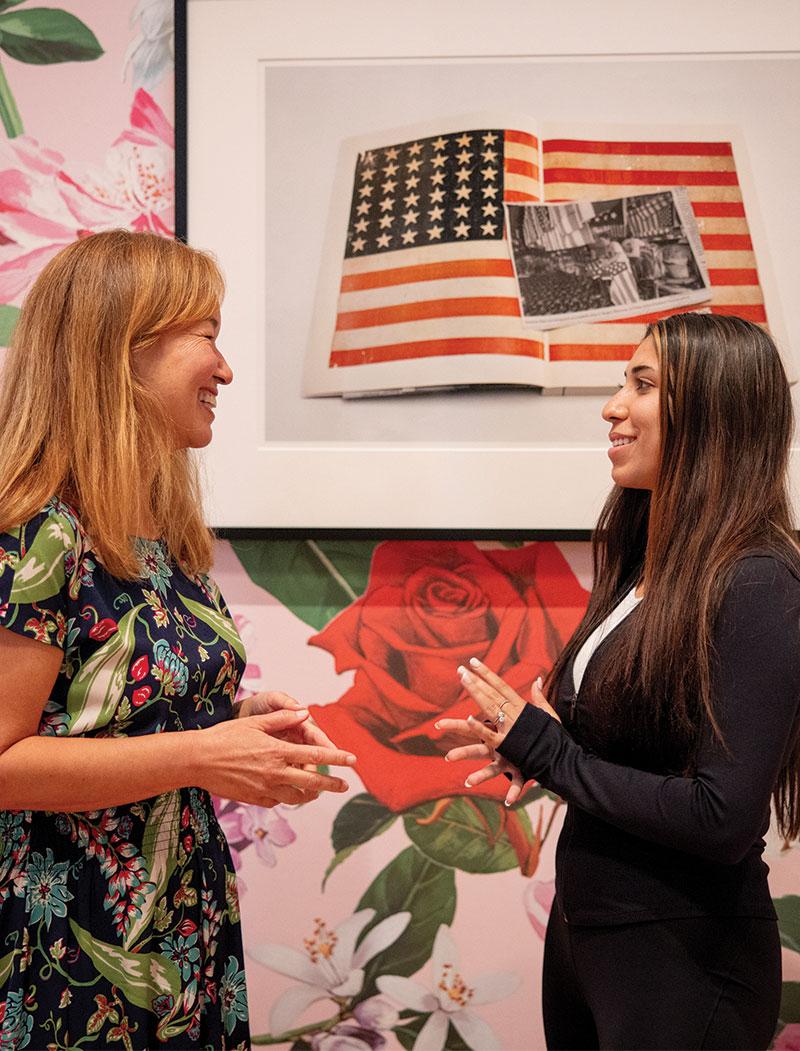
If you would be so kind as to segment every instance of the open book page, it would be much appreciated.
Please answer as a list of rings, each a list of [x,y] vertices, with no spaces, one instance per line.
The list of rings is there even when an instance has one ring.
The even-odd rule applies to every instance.
[[[767,319],[737,166],[732,129],[717,130],[699,127],[633,129],[604,129],[602,139],[596,129],[551,129],[542,142],[544,201],[618,200],[629,195],[651,194],[682,186],[696,220],[710,285],[710,297],[697,308],[739,315],[763,324]],[[617,382],[624,363],[632,354],[647,321],[688,307],[680,306],[661,310],[635,309],[628,320],[569,326],[551,332],[549,354],[553,376],[566,385],[581,385],[581,377],[608,375],[609,382]],[[662,230],[655,211],[651,220],[642,214],[637,229],[624,229],[618,243],[625,244],[636,281],[649,293],[653,277],[667,287],[678,288],[690,278],[690,249],[673,246],[676,240]],[[637,259],[645,251],[651,258]],[[643,244],[630,246],[634,238]]]
[[[542,333],[523,321],[508,243],[504,231],[504,204],[540,200],[539,137],[529,118],[482,114],[429,122],[348,139],[342,144],[304,377],[305,396],[390,391],[481,383],[546,385],[546,343]]]

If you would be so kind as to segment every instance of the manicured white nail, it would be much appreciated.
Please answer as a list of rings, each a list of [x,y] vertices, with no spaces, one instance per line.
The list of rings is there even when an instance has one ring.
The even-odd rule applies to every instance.
[[[470,780],[468,779],[466,780],[465,781],[465,787],[470,788],[472,787],[472,784]]]
[[[469,660],[470,665],[471,665],[477,669],[480,665],[480,661],[476,658],[474,657]]]
[[[541,676],[539,676],[536,680],[535,686],[541,691],[543,683],[543,680]]]
[[[470,672],[463,668],[462,667],[460,674],[461,681],[464,683],[469,683],[475,680],[473,676],[472,676]]]

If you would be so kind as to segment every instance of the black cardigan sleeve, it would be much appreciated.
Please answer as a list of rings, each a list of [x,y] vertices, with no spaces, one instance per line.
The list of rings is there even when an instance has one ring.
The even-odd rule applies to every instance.
[[[768,818],[770,797],[791,741],[798,730],[800,683],[800,582],[782,563],[770,556],[751,556],[740,560],[722,604],[713,634],[716,657],[712,671],[712,699],[726,748],[706,732],[694,777],[665,776],[615,764],[587,752],[575,742],[555,719],[529,704],[509,732],[498,750],[529,779],[534,779],[575,806],[623,830],[653,842],[728,864],[738,863],[764,831]]]

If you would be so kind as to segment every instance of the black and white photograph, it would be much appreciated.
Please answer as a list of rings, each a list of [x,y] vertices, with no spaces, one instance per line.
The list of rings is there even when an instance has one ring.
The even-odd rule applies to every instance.
[[[700,304],[711,299],[711,288],[699,231],[685,187],[596,201],[580,201],[552,204],[506,204],[508,232],[524,321],[541,329],[582,321],[601,321],[653,310]]]

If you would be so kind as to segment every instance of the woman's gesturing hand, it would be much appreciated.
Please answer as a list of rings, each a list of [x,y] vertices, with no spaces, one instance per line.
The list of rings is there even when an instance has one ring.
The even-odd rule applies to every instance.
[[[275,711],[230,720],[199,731],[204,747],[201,784],[212,793],[242,802],[267,807],[279,802],[292,804],[310,801],[323,791],[344,792],[349,787],[342,779],[317,772],[317,766],[354,766],[356,756],[337,748],[322,734],[325,743],[318,743],[318,729],[302,730],[309,717],[306,709],[280,708]]]
[[[470,660],[470,669],[459,667],[458,672],[462,684],[478,705],[484,718],[483,722],[470,715],[466,720],[442,719],[436,723],[437,728],[449,731],[471,742],[446,752],[447,761],[486,758],[490,760],[487,765],[469,776],[465,782],[468,787],[474,787],[501,774],[509,774],[511,781],[505,800],[506,805],[511,805],[519,798],[524,787],[522,775],[515,767],[495,751],[524,708],[527,702],[501,678],[476,658]],[[537,679],[531,690],[531,703],[560,722],[558,715],[545,698],[541,688],[541,679]]]

